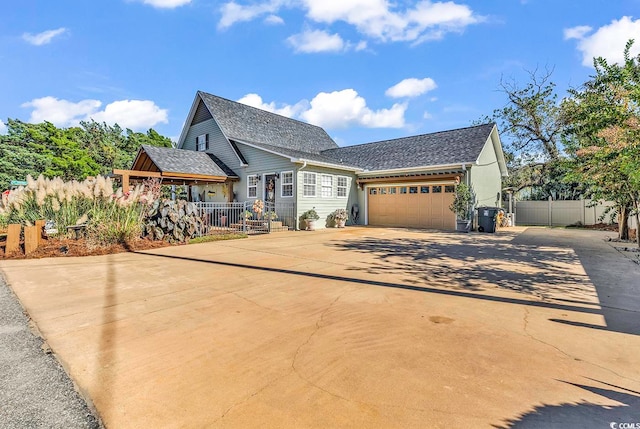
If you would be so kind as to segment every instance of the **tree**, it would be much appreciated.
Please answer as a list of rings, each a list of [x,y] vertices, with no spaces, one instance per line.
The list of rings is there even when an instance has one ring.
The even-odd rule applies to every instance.
[[[141,144],[170,147],[172,142],[151,129],[145,134],[126,129],[126,133],[116,124],[112,126],[94,121],[82,122],[79,127],[59,128],[48,122],[37,124],[24,123],[18,120],[9,119],[7,123],[8,129],[7,135],[0,135],[0,190],[7,189],[11,180],[24,180],[28,174],[36,177],[40,174],[50,177],[58,176],[67,180],[71,179],[82,180],[89,176],[110,174],[116,168],[129,168]]]
[[[526,188],[531,188],[531,197],[545,199],[549,196],[568,199],[578,197],[575,184],[564,182],[564,169],[561,156],[561,137],[564,124],[562,120],[555,83],[551,81],[552,70],[546,69],[542,74],[536,70],[528,72],[529,82],[523,86],[519,84],[513,79],[500,81],[500,90],[507,96],[507,104],[502,108],[494,110],[492,119],[497,122],[505,143],[505,154],[511,175],[505,180],[505,185],[517,192]]]
[[[571,157],[571,174],[574,179],[584,184],[587,194],[595,199],[606,199],[614,201],[618,210],[619,228],[619,235],[622,240],[628,238],[628,217],[634,212],[637,224],[640,198],[640,55],[632,58],[629,53],[634,41],[630,40],[626,45],[623,64],[610,64],[602,57],[594,59],[596,74],[580,88],[569,91],[572,98],[566,99],[562,106],[564,116],[568,124],[565,135],[567,151]],[[636,236],[640,247],[640,231],[636,230]]]

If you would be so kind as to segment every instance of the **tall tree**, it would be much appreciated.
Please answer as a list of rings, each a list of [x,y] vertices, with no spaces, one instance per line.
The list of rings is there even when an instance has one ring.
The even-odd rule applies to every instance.
[[[504,107],[494,110],[492,119],[497,122],[505,143],[505,152],[510,172],[505,184],[517,191],[527,188],[531,189],[531,199],[545,199],[549,196],[556,198],[574,198],[578,196],[575,184],[564,182],[565,173],[561,155],[561,138],[563,126],[555,83],[551,79],[553,70],[545,69],[544,73],[537,70],[528,73],[529,79],[523,86],[514,79],[506,80],[501,78],[500,89],[505,95],[508,102]]]
[[[8,119],[8,133],[0,136],[0,190],[7,189],[11,180],[24,180],[27,175],[37,176],[43,174],[48,177],[58,176],[67,179],[76,179],[81,180],[91,175],[108,174],[115,168],[129,168],[141,144],[170,147],[172,142],[151,129],[145,134],[126,129],[126,134],[117,124],[112,126],[92,121],[81,123],[80,127],[59,128],[48,122],[37,124],[24,123],[18,120]]]
[[[602,57],[594,59],[595,75],[580,88],[569,91],[572,96],[563,103],[563,110],[568,126],[565,134],[567,151],[571,156],[572,178],[585,184],[587,194],[596,199],[606,199],[615,201],[618,210],[620,239],[628,239],[628,218],[634,212],[638,226],[638,213],[640,201],[640,55],[633,57],[629,54],[634,41],[630,40],[626,45],[623,64],[610,64]],[[636,235],[640,246],[640,232],[637,228]]]

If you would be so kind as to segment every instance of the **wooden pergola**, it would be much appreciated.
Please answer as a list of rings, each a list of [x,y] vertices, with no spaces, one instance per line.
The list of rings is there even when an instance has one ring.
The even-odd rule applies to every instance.
[[[133,170],[113,169],[113,176],[121,178],[123,192],[128,192],[132,182],[139,182],[146,179],[159,179],[162,184],[171,185],[204,185],[214,183],[222,183],[227,185],[231,195],[233,194],[232,187],[233,180],[225,176],[214,176],[175,172],[163,172],[151,171]]]
[[[132,183],[138,183],[147,179],[158,179],[163,185],[185,185],[189,186],[213,184],[223,184],[227,186],[227,197],[229,201],[233,201],[233,182],[239,180],[237,176],[197,174],[193,172],[165,171],[161,170],[149,155],[142,148],[138,153],[131,170],[119,169],[113,169],[113,176],[120,178],[122,186],[123,192],[128,192]]]

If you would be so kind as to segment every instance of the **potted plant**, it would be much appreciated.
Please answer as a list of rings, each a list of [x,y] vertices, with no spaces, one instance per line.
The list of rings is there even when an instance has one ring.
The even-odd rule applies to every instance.
[[[453,202],[448,208],[456,214],[457,218],[456,230],[466,232],[470,231],[471,221],[471,205],[473,197],[472,192],[469,186],[463,183],[456,185],[455,197]]]
[[[310,209],[303,213],[300,217],[300,219],[304,221],[306,225],[306,230],[313,231],[315,230],[315,221],[316,221],[320,218],[318,214],[315,209]]]
[[[344,228],[345,224],[348,219],[348,215],[346,210],[342,208],[339,208],[334,211],[331,215],[331,220],[332,218],[335,223],[335,227],[338,228]]]

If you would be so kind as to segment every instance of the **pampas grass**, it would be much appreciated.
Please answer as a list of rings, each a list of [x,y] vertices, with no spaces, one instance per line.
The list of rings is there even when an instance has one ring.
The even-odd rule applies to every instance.
[[[111,178],[100,176],[80,182],[74,180],[66,182],[59,178],[48,179],[41,175],[36,180],[28,175],[26,187],[19,188],[2,197],[0,204],[0,223],[34,223],[37,219],[53,220],[58,231],[66,231],[67,226],[87,223],[87,238],[98,244],[124,243],[140,236],[142,220],[143,205],[153,203],[154,192],[150,189],[145,189],[145,185],[137,185],[130,193],[123,193],[121,189],[114,190],[114,184]]]

